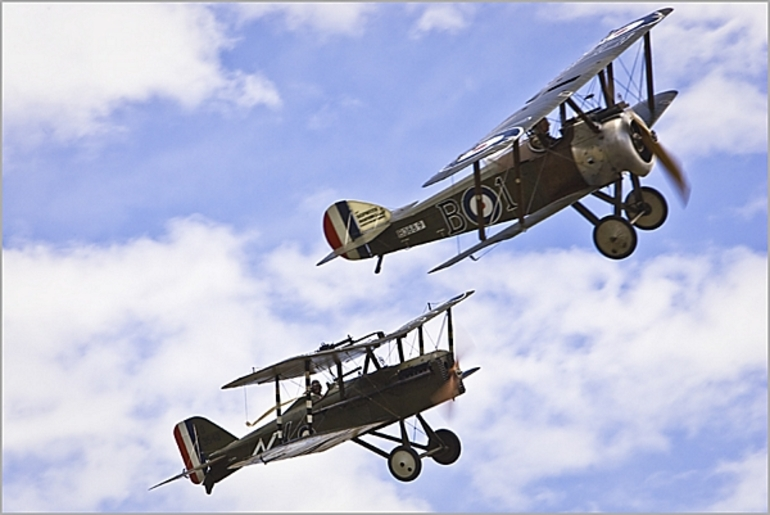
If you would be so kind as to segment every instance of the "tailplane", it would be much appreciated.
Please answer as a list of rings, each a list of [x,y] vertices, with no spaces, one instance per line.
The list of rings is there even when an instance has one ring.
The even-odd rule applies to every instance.
[[[202,417],[191,417],[179,423],[174,427],[173,434],[184,463],[185,469],[179,474],[153,486],[150,490],[184,477],[188,477],[194,484],[203,484],[206,488],[207,493],[211,493],[214,484],[235,471],[226,468],[225,455],[221,455],[211,459],[210,456],[216,451],[237,440],[235,436],[212,422]]]
[[[236,437],[212,422],[202,417],[192,417],[177,424],[174,429],[173,434],[187,470],[196,470],[189,475],[190,480],[196,484],[201,484],[206,476],[203,470],[198,467],[206,463],[210,454],[236,440]]]
[[[368,244],[389,226],[392,214],[388,209],[374,204],[357,201],[339,201],[328,208],[324,214],[323,223],[324,233],[328,243],[332,247],[334,256],[329,256],[329,258],[340,255],[348,259],[365,259],[373,256]]]

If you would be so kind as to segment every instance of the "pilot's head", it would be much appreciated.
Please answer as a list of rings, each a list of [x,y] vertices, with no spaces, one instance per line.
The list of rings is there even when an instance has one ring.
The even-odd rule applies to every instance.
[[[310,388],[312,393],[317,395],[321,395],[322,389],[320,382],[317,380],[313,380]]]

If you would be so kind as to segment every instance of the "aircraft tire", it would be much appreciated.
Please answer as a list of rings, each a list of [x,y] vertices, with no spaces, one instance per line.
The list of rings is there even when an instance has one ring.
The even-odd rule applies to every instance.
[[[635,202],[634,191],[630,192],[625,201],[626,208],[625,208],[627,219],[632,220],[642,211],[646,212],[635,221],[634,226],[642,230],[653,230],[658,228],[666,221],[668,213],[668,207],[665,198],[660,192],[653,188],[647,187],[641,187],[642,199],[641,206]]]
[[[392,450],[388,458],[388,466],[391,473],[397,480],[405,482],[411,481],[417,478],[421,471],[421,460],[417,453],[411,447],[399,446]]]
[[[440,442],[432,440],[429,443],[429,448],[434,448],[437,446],[443,446],[444,448],[431,456],[434,461],[442,465],[449,465],[455,462],[459,458],[461,451],[461,444],[459,439],[455,433],[447,429],[438,429],[435,432]]]
[[[631,255],[635,249],[637,244],[637,237],[636,232],[630,222],[624,218],[617,216],[611,215],[601,219],[594,229],[593,234],[594,243],[600,253],[609,258],[618,260],[623,259]]]

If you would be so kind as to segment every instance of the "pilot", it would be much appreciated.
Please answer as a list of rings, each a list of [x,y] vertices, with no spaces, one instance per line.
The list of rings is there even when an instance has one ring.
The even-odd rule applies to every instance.
[[[314,397],[321,397],[322,391],[322,387],[319,381],[314,379],[311,383],[310,389],[311,393]]]
[[[539,122],[537,122],[533,128],[534,134],[536,138],[540,144],[537,146],[544,148],[549,148],[554,144],[556,140],[550,134],[550,123],[547,118],[543,117]]]

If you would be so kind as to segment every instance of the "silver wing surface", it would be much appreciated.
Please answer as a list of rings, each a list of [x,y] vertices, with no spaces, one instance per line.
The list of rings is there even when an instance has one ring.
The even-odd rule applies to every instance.
[[[324,451],[354,438],[382,425],[380,422],[326,433],[313,435],[275,446],[258,454],[254,455],[247,459],[231,464],[228,468],[235,469],[257,463],[267,463]]]
[[[672,12],[673,8],[664,8],[653,12],[622,27],[612,31],[593,48],[544,87],[521,108],[506,119],[486,135],[473,147],[459,156],[426,182],[423,187],[429,186],[454,174],[469,165],[507,146],[533,127],[537,122],[563,103],[640,38]]]
[[[407,323],[395,331],[380,338],[374,340],[317,352],[290,358],[237,379],[223,386],[222,389],[228,389],[253,384],[262,384],[273,381],[289,379],[304,376],[306,369],[312,374],[324,371],[340,363],[352,360],[362,356],[385,343],[403,336],[470,296],[475,292],[470,290],[456,296]]]

